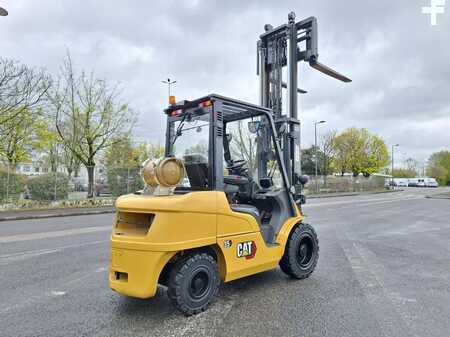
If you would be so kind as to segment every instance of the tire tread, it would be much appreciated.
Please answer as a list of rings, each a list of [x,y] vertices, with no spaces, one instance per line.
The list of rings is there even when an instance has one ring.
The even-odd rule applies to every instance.
[[[312,274],[316,267],[319,259],[319,240],[316,232],[312,226],[306,223],[300,223],[292,230],[290,235],[286,244],[285,251],[282,258],[279,263],[281,270],[286,274],[294,278],[299,279],[303,279],[307,278]],[[295,243],[296,238],[304,231],[309,231],[313,236],[317,244],[317,248],[316,257],[313,264],[307,273],[302,273],[300,274],[296,272],[296,255],[290,251],[296,248],[291,246]]]
[[[186,256],[179,260],[172,269],[169,281],[167,294],[174,306],[180,311],[186,315],[189,316],[197,314],[206,310],[213,300],[209,301],[199,308],[194,309],[188,306],[183,299],[182,292],[182,282],[184,278],[188,276],[187,273],[192,265],[203,260],[207,260],[213,267],[217,276],[217,284],[213,286],[213,292],[210,298],[214,299],[218,292],[220,280],[218,276],[219,274],[217,264],[214,258],[210,254],[204,253],[195,253]]]

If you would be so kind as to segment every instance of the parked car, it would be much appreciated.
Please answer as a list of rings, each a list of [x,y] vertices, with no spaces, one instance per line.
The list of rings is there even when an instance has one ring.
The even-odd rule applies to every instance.
[[[74,177],[73,176],[72,181],[74,185],[74,191],[80,192],[84,192],[87,191],[88,187],[87,183],[81,178],[79,177]]]
[[[386,178],[385,181],[385,187],[391,187],[389,186],[400,187],[407,187],[408,185],[408,179],[402,178],[393,178],[395,179],[390,178]]]
[[[417,187],[418,185],[418,180],[420,179],[416,178],[409,178],[408,181],[408,186],[411,187]]]
[[[426,177],[422,177],[420,178],[412,178],[408,179],[408,186],[413,187],[438,187],[438,183],[435,178]]]
[[[396,178],[398,179],[394,179],[394,180],[396,184],[396,186],[401,187],[407,187],[408,185],[408,179],[400,178]]]
[[[94,190],[95,194],[95,196],[108,195],[112,194],[111,193],[110,188],[106,181],[107,180],[101,179],[103,180],[98,180],[95,184]]]
[[[394,182],[392,178],[385,178],[384,185],[386,188],[389,187],[396,186],[395,180]]]

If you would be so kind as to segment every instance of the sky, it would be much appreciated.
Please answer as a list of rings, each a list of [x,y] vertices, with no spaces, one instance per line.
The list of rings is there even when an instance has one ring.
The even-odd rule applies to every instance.
[[[245,0],[127,1],[101,0],[85,1],[63,0],[0,0],[0,6],[9,10],[9,16],[0,18],[0,56],[11,58],[56,74],[68,50],[76,68],[95,72],[97,76],[123,86],[123,100],[129,103],[139,120],[133,132],[135,140],[164,144],[165,120],[162,110],[167,106],[167,87],[160,82],[168,77],[177,81],[173,91],[178,100],[194,99],[212,92],[258,104],[258,79],[256,73],[256,43],[266,23],[276,26],[286,23],[288,12],[295,11],[298,20],[314,15],[318,20],[319,61],[350,77],[354,82],[342,83],[322,74],[304,63],[300,65],[299,86],[309,93],[299,96],[300,118],[302,125],[302,144],[304,148],[314,143],[314,121],[327,120],[317,128],[319,135],[333,129],[339,132],[349,127],[365,128],[383,137],[388,145],[400,143],[396,156],[400,161],[412,156],[423,163],[432,152],[450,148],[450,0],[446,5],[444,14],[437,15],[437,25],[431,26],[430,15],[422,14],[422,7],[430,6],[430,0],[371,0],[259,1]]]

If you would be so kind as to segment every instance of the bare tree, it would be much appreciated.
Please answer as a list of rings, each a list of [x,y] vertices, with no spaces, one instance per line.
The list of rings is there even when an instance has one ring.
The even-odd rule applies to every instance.
[[[42,70],[36,70],[31,68],[16,61],[4,58],[0,58],[0,131],[4,133],[8,132],[13,124],[11,120],[20,119],[24,113],[39,105],[42,101],[51,84],[50,77]]]
[[[249,170],[252,175],[256,172],[257,167],[256,158],[256,143],[254,138],[247,129],[242,121],[238,121],[231,130],[229,130],[232,136],[232,140],[230,146],[230,150],[232,155],[237,159],[243,159],[247,162],[247,166]]]
[[[420,171],[420,167],[419,162],[415,159],[411,157],[410,157],[405,160],[406,168],[408,170],[415,173],[414,174],[414,175],[418,175]]]
[[[49,101],[55,115],[56,128],[64,146],[73,154],[75,158],[86,167],[88,174],[88,197],[93,197],[94,189],[94,173],[96,162],[96,156],[103,150],[110,146],[114,145],[121,134],[128,134],[131,130],[134,120],[128,106],[120,102],[120,91],[117,86],[111,86],[104,80],[97,79],[93,73],[87,74],[83,71],[78,77],[74,71],[69,53],[64,62],[58,81],[49,93]]]
[[[336,137],[337,132],[335,130],[331,130],[322,136],[320,141],[321,153],[323,157],[321,162],[322,166],[321,172],[324,177],[324,182],[326,186],[326,179],[328,175],[332,173],[332,161],[334,156],[335,150],[335,145],[334,145]]]

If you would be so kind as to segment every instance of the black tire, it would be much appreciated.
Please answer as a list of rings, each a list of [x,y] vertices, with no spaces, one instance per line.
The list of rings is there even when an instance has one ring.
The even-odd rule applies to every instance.
[[[304,279],[310,276],[316,267],[319,259],[319,241],[316,233],[314,229],[310,224],[301,223],[292,230],[286,245],[284,254],[279,264],[283,272],[292,277],[298,279]]]
[[[168,297],[177,309],[188,316],[199,313],[206,310],[216,296],[219,288],[220,281],[218,268],[216,262],[212,256],[206,253],[196,253],[178,261],[173,268],[170,273],[168,288]]]

